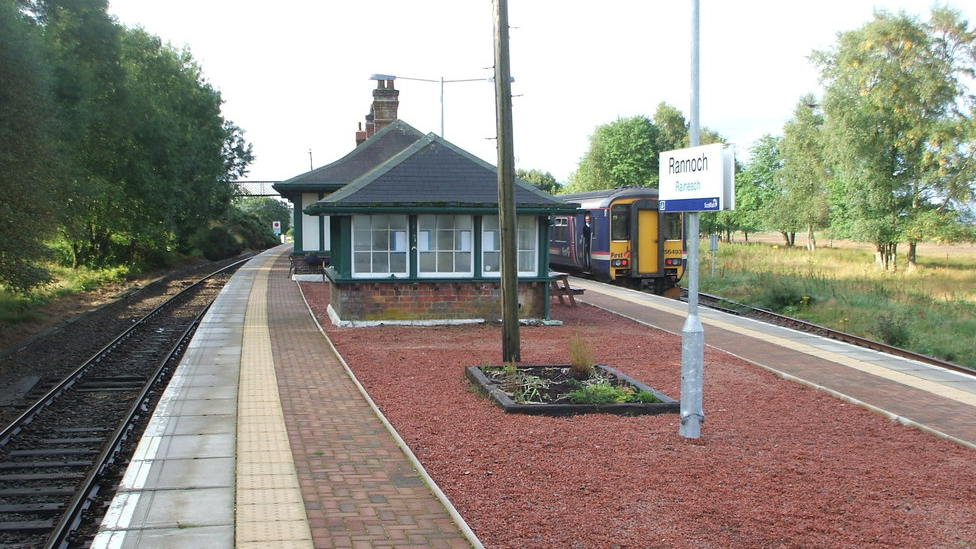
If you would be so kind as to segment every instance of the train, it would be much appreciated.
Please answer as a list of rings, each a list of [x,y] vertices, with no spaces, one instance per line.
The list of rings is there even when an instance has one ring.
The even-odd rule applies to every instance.
[[[671,294],[684,274],[686,253],[682,214],[678,213],[660,213],[658,207],[658,190],[644,187],[628,187],[561,195],[556,196],[566,202],[581,204],[581,210],[579,214],[555,216],[550,232],[550,268],[556,271],[568,272],[633,288],[649,290],[659,295]]]

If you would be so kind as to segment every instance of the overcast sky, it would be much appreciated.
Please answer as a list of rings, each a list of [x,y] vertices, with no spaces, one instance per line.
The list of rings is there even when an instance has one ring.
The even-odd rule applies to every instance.
[[[141,26],[177,47],[188,46],[210,83],[222,93],[225,117],[244,129],[257,157],[245,179],[281,181],[308,171],[310,164],[318,167],[342,157],[355,147],[355,131],[370,109],[375,72],[436,81],[428,82],[398,79],[399,117],[422,132],[441,133],[440,80],[486,79],[444,84],[445,139],[492,163],[497,163],[493,73],[492,0],[111,0],[110,12],[126,27]],[[652,114],[663,101],[690,115],[690,0],[509,0],[516,167],[550,172],[562,183],[575,171],[595,128],[623,117]],[[932,1],[826,0],[804,3],[775,0],[701,0],[701,124],[735,142],[740,158],[763,133],[779,135],[802,93],[820,93],[817,72],[807,58],[813,50],[832,47],[838,32],[856,29],[872,19],[875,8],[929,18]],[[955,0],[945,4],[960,10],[971,22],[976,8]]]

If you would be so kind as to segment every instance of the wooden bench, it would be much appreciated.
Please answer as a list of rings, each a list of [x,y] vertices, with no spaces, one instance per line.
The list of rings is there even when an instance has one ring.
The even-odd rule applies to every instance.
[[[554,272],[550,272],[550,276],[554,278],[551,283],[551,296],[557,296],[561,304],[565,305],[564,297],[568,299],[571,307],[576,307],[576,301],[574,296],[579,295],[583,295],[585,291],[583,288],[570,286],[568,279],[569,275],[565,273]]]
[[[298,274],[321,274],[324,283],[327,277],[326,270],[329,266],[332,259],[328,256],[321,256],[310,253],[302,255],[289,255],[289,261],[290,265],[289,272],[289,277]]]

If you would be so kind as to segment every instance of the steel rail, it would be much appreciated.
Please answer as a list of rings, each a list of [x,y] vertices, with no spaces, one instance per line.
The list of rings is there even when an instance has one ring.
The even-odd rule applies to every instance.
[[[711,302],[703,305],[732,314],[740,316],[765,318],[773,323],[820,335],[825,337],[896,356],[913,360],[971,376],[976,376],[976,370],[948,361],[894,346],[799,319],[782,315],[766,309],[757,308],[714,295],[699,293],[699,297]],[[735,308],[720,306],[721,302],[731,304]]]
[[[81,525],[84,513],[91,505],[97,496],[108,467],[114,464],[121,451],[123,445],[135,428],[143,413],[150,412],[150,393],[168,371],[168,365],[174,358],[185,347],[213,302],[212,300],[195,318],[172,347],[159,362],[155,371],[127,412],[122,422],[109,439],[86,476],[80,483],[75,495],[67,505],[43,549],[66,549],[69,545],[69,538]],[[192,286],[183,291],[189,291]]]
[[[39,414],[66,391],[82,379],[91,365],[97,362],[128,337],[140,326],[187,292],[213,277],[218,275],[249,260],[248,258],[224,267],[202,278],[168,299],[163,303],[145,315],[69,374],[59,383],[16,418],[0,432],[0,446],[6,445],[12,436],[17,434]]]
[[[152,403],[152,391],[156,389],[161,378],[172,369],[169,364],[185,347],[207,311],[213,303],[212,298],[191,321],[159,362],[130,408],[104,444],[101,451],[78,486],[72,499],[62,510],[58,521],[48,535],[45,549],[68,548],[70,536],[79,529],[83,522],[85,513],[96,500],[103,481],[107,478],[109,468],[117,461],[123,446],[143,414],[150,411]],[[0,432],[0,446],[4,446],[57,400],[82,381],[86,373],[153,318],[202,287],[206,281],[233,269],[250,260],[250,256],[225,266],[197,280],[171,297],[135,322],[67,376]]]

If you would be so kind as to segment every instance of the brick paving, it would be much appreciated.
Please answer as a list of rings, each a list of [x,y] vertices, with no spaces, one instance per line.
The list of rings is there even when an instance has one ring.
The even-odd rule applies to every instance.
[[[433,548],[453,549],[481,547],[477,540],[470,540],[448,510],[434,494],[357,388],[308,311],[297,284],[288,277],[288,260],[283,255],[275,263],[268,286],[268,321],[279,391],[291,447],[315,547],[319,549],[344,548],[375,548],[394,549]]]

